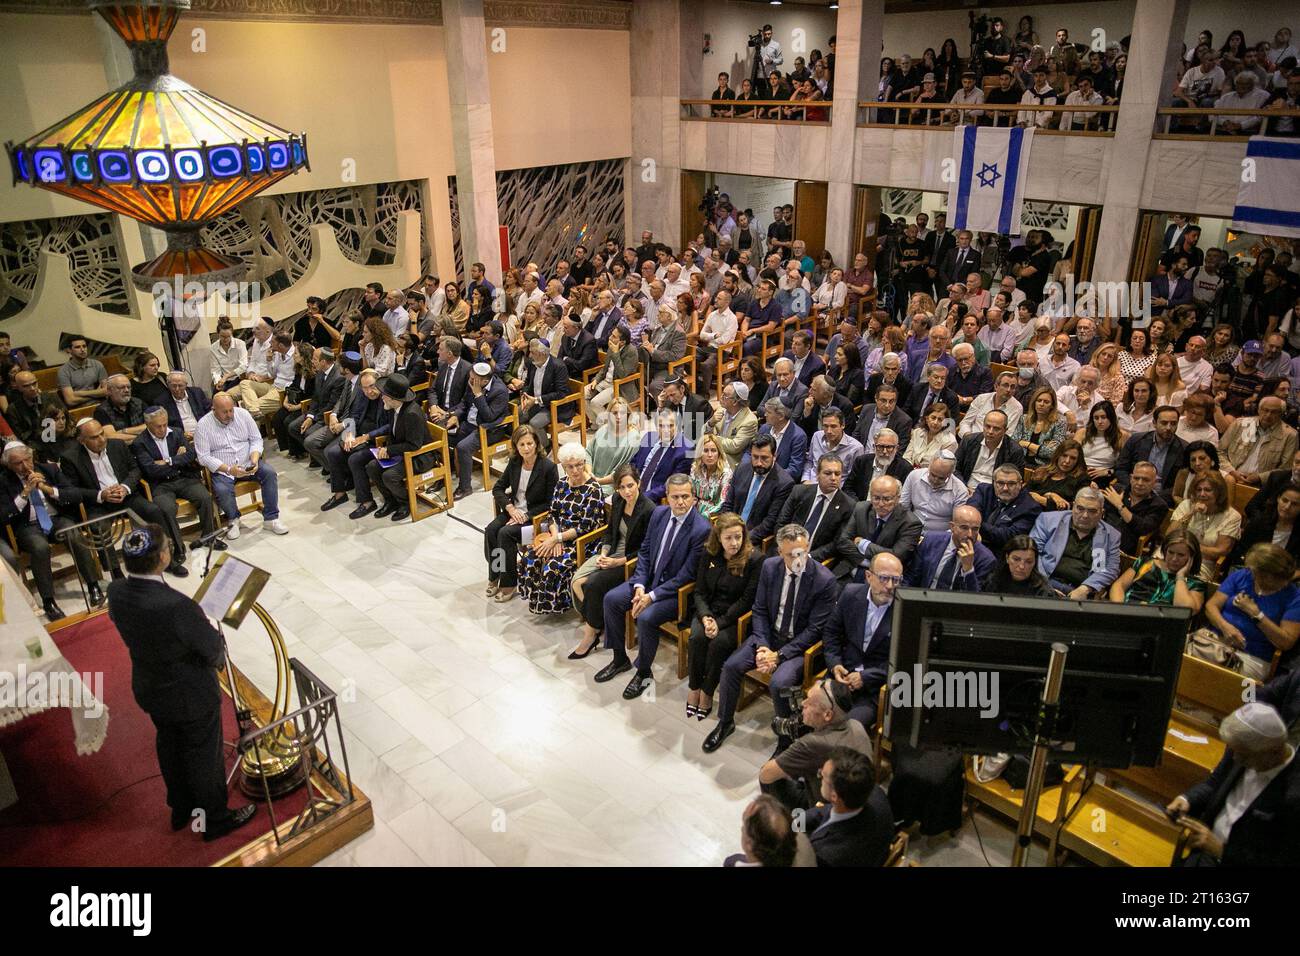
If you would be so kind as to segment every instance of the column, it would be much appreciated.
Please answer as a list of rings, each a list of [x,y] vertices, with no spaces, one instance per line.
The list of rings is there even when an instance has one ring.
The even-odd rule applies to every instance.
[[[478,260],[484,264],[487,277],[498,286],[501,282],[501,262],[490,90],[486,54],[486,35],[482,0],[442,0],[442,11],[462,248],[467,280],[470,265]]]
[[[827,215],[826,222],[826,246],[836,262],[846,269],[850,268],[855,254],[853,231],[855,186],[853,182],[857,111],[862,77],[873,77],[877,68],[883,39],[884,0],[841,0],[837,14],[835,76],[832,105]]]
[[[1174,65],[1178,61],[1188,18],[1189,0],[1143,0],[1135,9],[1123,99],[1113,140],[1092,276],[1094,281],[1125,281],[1132,257],[1138,218],[1143,176],[1134,172],[1145,169],[1158,107],[1162,106]]]
[[[626,211],[625,243],[639,245],[641,232],[651,230],[656,240],[677,248],[681,237],[681,173],[679,134],[681,97],[698,97],[701,84],[702,58],[700,54],[702,32],[698,6],[691,0],[640,0],[632,6],[630,62],[632,101],[632,154],[628,168],[630,202]]]

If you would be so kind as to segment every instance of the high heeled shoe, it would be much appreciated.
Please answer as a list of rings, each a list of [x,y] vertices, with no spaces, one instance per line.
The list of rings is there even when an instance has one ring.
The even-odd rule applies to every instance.
[[[702,721],[709,717],[713,709],[711,705],[708,709],[703,709],[696,706],[696,714],[697,720]]]
[[[687,703],[686,706],[686,715],[688,719],[697,716],[698,710],[695,704]]]
[[[591,644],[586,651],[579,653],[576,648],[566,656],[568,660],[579,660],[584,659],[600,646],[601,642],[602,632],[598,632],[593,638]]]

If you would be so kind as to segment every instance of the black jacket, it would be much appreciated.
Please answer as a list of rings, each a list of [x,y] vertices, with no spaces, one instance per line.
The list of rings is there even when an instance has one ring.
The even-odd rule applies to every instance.
[[[1264,513],[1276,514],[1275,503],[1281,492],[1292,480],[1292,470],[1288,467],[1267,472],[1263,479],[1259,490],[1246,505],[1243,514],[1244,521],[1249,522]]]
[[[1293,866],[1300,855],[1300,756],[1297,756],[1268,784],[1231,828],[1220,863],[1225,866]],[[1207,779],[1188,790],[1186,795],[1192,815],[1208,826],[1212,826],[1233,788],[1245,771],[1229,750]]]
[[[648,497],[641,493],[634,504],[633,513],[629,516],[625,513],[622,498],[615,496],[611,501],[611,513],[601,544],[612,552],[616,545],[616,539],[620,525],[626,525],[624,553],[628,560],[636,557],[641,547],[650,519],[655,507]]]
[[[813,409],[808,415],[804,415],[802,402],[796,406],[795,411],[798,416],[794,420],[809,438],[822,428],[819,420],[822,410],[814,401]],[[834,396],[831,404],[839,409],[843,416],[845,433],[852,435],[858,418],[849,399],[837,392]]]
[[[196,421],[200,420],[211,408],[210,401],[205,393],[197,387],[189,386],[186,390],[187,395],[186,400],[189,404],[191,413]],[[182,429],[182,419],[179,412],[176,400],[169,392],[160,405],[168,411],[168,423],[171,428]]]
[[[834,867],[881,867],[887,859],[895,834],[892,809],[885,792],[876,785],[861,811],[853,818],[828,824],[831,810],[827,805],[809,809],[805,823],[819,866]]]
[[[401,456],[408,452],[413,452],[429,443],[429,435],[424,414],[418,401],[412,400],[403,404],[400,408],[392,412],[392,423],[387,449],[391,456]],[[426,452],[415,457],[412,462],[412,472],[417,475],[433,466],[434,452]]]
[[[721,553],[715,556],[702,549],[696,575],[694,595],[695,618],[712,616],[721,631],[733,627],[741,616],[749,611],[753,606],[764,557],[755,547],[750,554],[742,575],[737,577],[728,570],[726,557]]]
[[[569,383],[569,375],[565,364],[554,357],[547,361],[542,377],[540,403],[539,409],[549,410],[550,402],[564,398],[570,394]],[[522,394],[534,395],[534,377],[537,369],[530,360],[524,366]]]
[[[914,389],[911,383],[907,380],[906,376],[900,373],[893,384],[897,391],[897,398],[898,406],[902,407]],[[867,377],[865,393],[865,402],[874,403],[876,391],[883,382],[883,375],[879,371]]]
[[[1014,536],[1029,533],[1042,509],[1024,488],[1016,499],[1005,506],[997,497],[992,483],[982,483],[976,489],[967,503],[978,509],[983,519],[980,530],[980,539],[994,554],[1000,554],[1007,541]]]
[[[864,454],[858,456],[844,484],[844,489],[859,502],[868,500],[870,483],[875,468],[874,455]],[[912,465],[903,458],[902,452],[905,448],[900,439],[900,447],[885,474],[898,480],[901,485],[913,469]]]
[[[79,444],[66,453],[59,464],[78,494],[78,500],[90,506],[96,504],[100,488],[89,454],[83,446]],[[107,439],[106,453],[117,480],[133,494],[138,493],[141,471],[127,443],[119,439]]]
[[[197,478],[202,473],[192,443],[186,444],[182,433],[176,429],[169,429],[165,439],[171,463],[158,466],[158,446],[153,436],[147,431],[136,437],[130,447],[136,462],[145,479],[152,483],[161,483],[182,478]],[[182,446],[186,449],[183,454],[177,454]]]
[[[809,545],[812,560],[822,561],[834,555],[839,532],[851,516],[856,500],[841,489],[832,498],[825,510]],[[790,523],[797,523],[806,528],[814,501],[819,492],[818,484],[798,484],[788,496],[776,526],[780,528]]]
[[[912,388],[903,406],[906,413],[919,427],[923,427],[923,417],[921,409],[930,391],[927,383],[923,382]],[[936,400],[946,405],[950,418],[956,421],[961,408],[958,395],[946,385]]]
[[[138,705],[152,717],[165,723],[203,719],[219,708],[222,698],[215,671],[224,664],[224,641],[194,601],[158,580],[129,577],[111,582],[108,591],[108,612],[128,649],[132,664],[132,688]]]
[[[1123,506],[1129,509],[1132,515],[1132,521],[1125,523],[1118,509],[1107,501],[1104,512],[1104,520],[1118,530],[1121,536],[1121,551],[1127,554],[1136,556],[1140,539],[1157,531],[1161,526],[1170,511],[1169,503],[1157,490],[1135,506],[1130,500],[1129,492],[1125,490],[1123,494]]]
[[[747,527],[754,545],[760,545],[764,539],[775,532],[784,503],[794,483],[788,472],[778,465],[773,465],[761,485],[747,520]],[[752,465],[748,461],[742,463],[734,470],[732,480],[725,493],[723,510],[742,514],[754,476]]]
[[[83,498],[54,463],[38,463],[33,464],[45,477],[48,482],[58,493],[58,500],[46,499],[47,510],[52,518],[61,515],[75,522],[82,520],[77,506]],[[23,484],[9,468],[3,466],[0,470],[0,521],[20,528],[31,523],[35,520],[30,499],[21,513],[15,508],[14,499],[22,493]]]
[[[909,415],[897,405],[887,418],[885,426],[897,433],[899,440],[898,458],[905,451],[910,441],[910,436],[913,426],[913,422]],[[871,428],[877,413],[876,404],[863,405],[853,434],[866,450],[870,448],[868,441]]]
[[[1276,529],[1277,519],[1276,507],[1268,511],[1259,513],[1244,522],[1241,536],[1230,555],[1228,566],[1234,568],[1243,565],[1246,554],[1253,545],[1261,543],[1272,543]],[[1300,559],[1300,529],[1294,526],[1283,547],[1294,558]]]
[[[955,473],[963,483],[968,483],[980,456],[980,449],[984,442],[984,437],[981,432],[962,438],[956,451],[956,460]],[[1010,435],[1004,435],[992,466],[996,468],[1008,463],[1014,465],[1023,472],[1025,452],[1017,442],[1011,440]]]
[[[345,379],[339,365],[335,363],[330,368],[328,373],[317,373],[311,400],[306,414],[312,416],[314,421],[321,421],[325,411],[333,409],[336,403],[345,383]]]
[[[1139,462],[1148,461],[1155,442],[1155,431],[1149,431],[1132,436],[1125,443],[1118,454],[1115,467],[1115,480],[1121,488],[1127,487],[1133,466]],[[1177,473],[1184,463],[1185,451],[1187,443],[1175,434],[1167,451],[1158,489],[1172,489]]]
[[[533,471],[525,492],[528,515],[531,518],[549,509],[559,475],[557,466],[548,458],[539,454],[535,461]],[[522,459],[513,454],[508,461],[505,469],[492,488],[494,501],[499,511],[504,512],[506,506],[514,500],[522,469]]]
[[[574,339],[562,337],[558,358],[564,364],[570,378],[580,379],[583,372],[598,365],[598,345],[592,333],[583,328]]]
[[[449,411],[456,408],[462,401],[468,389],[468,382],[471,366],[469,362],[462,359],[456,362],[454,370],[444,363],[439,363],[428,393],[429,404],[438,406]]]
[[[688,390],[683,400],[683,405],[675,407],[664,404],[663,408],[670,408],[676,413],[678,420],[678,430],[693,444],[698,441],[706,426],[713,415],[713,408],[707,399]]]
[[[923,530],[922,522],[915,514],[897,504],[883,525],[880,534],[873,536],[877,517],[869,499],[856,504],[850,518],[841,529],[836,546],[836,554],[840,559],[834,568],[836,576],[841,579],[849,576],[859,566],[867,566],[872,558],[881,551],[890,551],[906,566],[915,551]],[[870,539],[865,556],[854,543],[854,538]]]
[[[477,399],[470,388],[466,387],[460,404],[450,411],[455,415],[461,428],[468,427],[468,415],[471,407],[477,408],[477,425],[488,430],[489,440],[497,440],[501,431],[500,425],[510,410],[510,396],[504,383],[494,377],[488,383]]]

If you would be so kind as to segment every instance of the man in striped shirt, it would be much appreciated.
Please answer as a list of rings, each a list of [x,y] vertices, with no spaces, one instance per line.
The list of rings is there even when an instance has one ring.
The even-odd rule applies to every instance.
[[[278,497],[278,478],[275,471],[262,461],[263,441],[255,421],[249,412],[236,406],[229,394],[221,393],[214,397],[211,411],[200,419],[195,429],[194,444],[199,463],[211,472],[215,496],[229,524],[229,540],[238,538],[240,531],[240,515],[235,496],[235,482],[241,480],[255,479],[262,488],[264,526],[278,535],[288,534],[288,529],[279,518]]]

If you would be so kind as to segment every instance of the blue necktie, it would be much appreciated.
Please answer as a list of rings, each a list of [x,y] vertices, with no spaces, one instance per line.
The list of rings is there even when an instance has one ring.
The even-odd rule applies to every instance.
[[[43,499],[43,496],[39,490],[33,490],[29,500],[32,506],[37,522],[44,535],[48,536],[52,528],[52,520]]]
[[[646,480],[653,477],[658,460],[661,455],[664,446],[660,445],[655,447],[647,458],[646,464],[640,477],[640,484],[645,488],[650,488]]]
[[[941,564],[932,583],[932,587],[943,590],[955,590],[955,585],[958,569],[957,556],[954,550]]]
[[[814,535],[824,512],[826,503],[826,498],[819,494],[805,522],[804,526],[810,536]]]
[[[671,548],[680,520],[674,517],[670,519],[668,530],[656,560],[654,572],[651,582],[651,589],[659,582],[664,563],[665,556],[671,553]]]
[[[747,498],[741,512],[741,518],[747,522],[765,477],[762,475],[755,475],[750,487]]]

